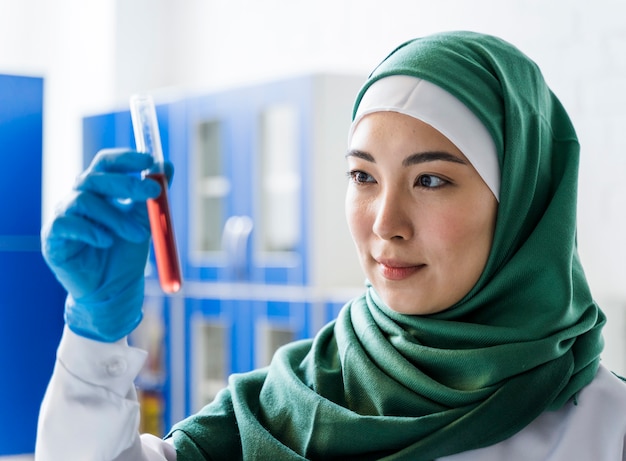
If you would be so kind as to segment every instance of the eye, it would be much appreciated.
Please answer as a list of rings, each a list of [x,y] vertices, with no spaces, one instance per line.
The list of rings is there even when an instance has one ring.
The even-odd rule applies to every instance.
[[[442,187],[449,183],[445,180],[437,176],[428,174],[424,174],[419,176],[416,180],[415,184],[417,187],[421,187],[425,188],[434,189]]]
[[[374,178],[369,174],[359,170],[351,170],[347,174],[351,181],[357,184],[375,183]]]

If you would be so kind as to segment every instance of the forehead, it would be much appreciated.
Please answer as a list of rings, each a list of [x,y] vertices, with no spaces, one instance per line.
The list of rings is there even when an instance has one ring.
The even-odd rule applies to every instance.
[[[368,114],[362,117],[354,128],[350,142],[350,148],[357,148],[381,142],[389,148],[396,147],[401,147],[412,149],[437,149],[449,151],[463,155],[459,149],[445,136],[435,128],[424,122],[413,117],[393,111],[381,111]]]
[[[455,145],[434,128],[425,123],[402,114],[390,112],[381,112],[364,117],[362,125],[355,130],[355,136],[346,157],[363,160],[372,163],[376,163],[391,160],[399,166],[404,167],[438,161],[444,161],[468,166],[474,171],[472,164]]]

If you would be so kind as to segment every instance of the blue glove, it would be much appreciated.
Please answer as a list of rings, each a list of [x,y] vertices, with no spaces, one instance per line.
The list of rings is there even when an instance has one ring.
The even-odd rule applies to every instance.
[[[80,175],[69,198],[58,207],[53,220],[42,229],[42,252],[45,260],[68,293],[65,306],[65,321],[69,328],[79,335],[100,341],[113,342],[129,334],[141,322],[144,291],[144,272],[150,245],[150,231],[145,200],[158,197],[160,185],[151,179],[142,179],[139,173],[153,165],[151,155],[125,150],[104,150],[99,152],[87,170]],[[171,178],[172,165],[168,163],[165,168]]]

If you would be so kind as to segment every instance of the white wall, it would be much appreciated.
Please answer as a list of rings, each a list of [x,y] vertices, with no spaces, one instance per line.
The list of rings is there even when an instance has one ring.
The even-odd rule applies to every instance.
[[[609,315],[606,361],[619,371],[625,370],[622,312],[626,305],[626,182],[621,177],[626,169],[626,39],[626,3],[622,0],[471,0],[357,0],[319,0],[308,2],[289,0],[57,0],[0,0],[0,72],[39,74],[46,76],[45,147],[46,162],[44,215],[69,188],[80,166],[80,117],[86,113],[125,103],[130,93],[139,90],[152,90],[175,87],[194,90],[227,86],[311,70],[367,72],[397,44],[412,37],[447,29],[469,29],[495,34],[511,41],[536,60],[577,126],[583,149],[580,192],[579,240],[581,254],[593,289]]]
[[[109,73],[114,61],[114,54],[111,39],[114,28],[114,16],[107,0],[93,0],[89,2],[78,0],[49,1],[43,0],[0,0],[0,72],[20,74],[45,77],[44,123],[45,179],[44,208],[49,211],[71,183],[78,170],[81,141],[79,115],[94,105],[105,105],[113,96],[114,85]]]

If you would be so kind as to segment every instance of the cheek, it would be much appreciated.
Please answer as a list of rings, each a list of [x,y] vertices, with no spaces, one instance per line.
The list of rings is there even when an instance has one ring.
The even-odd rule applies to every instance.
[[[345,200],[345,213],[347,222],[350,232],[352,236],[355,241],[357,240],[358,227],[359,221],[357,218],[358,214],[358,208],[352,195],[348,189]]]
[[[453,212],[440,215],[430,223],[433,248],[438,248],[441,257],[451,265],[447,268],[453,272],[464,271],[479,272],[477,278],[484,267],[490,251],[493,232],[493,219],[489,216],[473,212],[468,212],[467,208],[454,210]],[[477,274],[465,274],[472,277]]]
[[[352,237],[358,248],[365,242],[369,235],[371,230],[371,220],[367,205],[364,200],[358,200],[348,191],[345,202],[345,211],[347,223]]]

